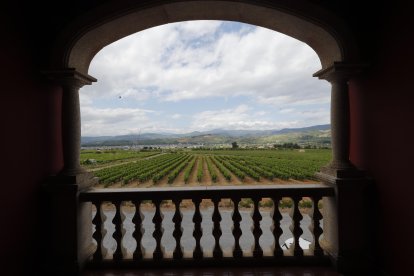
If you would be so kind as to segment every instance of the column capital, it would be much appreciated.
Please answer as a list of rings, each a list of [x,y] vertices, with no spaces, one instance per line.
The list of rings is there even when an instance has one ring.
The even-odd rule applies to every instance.
[[[66,68],[64,69],[52,70],[42,71],[42,72],[48,79],[53,81],[62,85],[71,85],[75,86],[79,88],[85,85],[89,85],[93,82],[97,82],[97,79],[87,74],[84,74],[78,71],[74,68]]]
[[[357,63],[338,62],[334,62],[334,63],[326,68],[320,70],[313,74],[313,77],[317,77],[320,79],[324,79],[330,82],[335,81],[347,81],[354,76],[360,74],[365,71],[368,66],[367,64]]]

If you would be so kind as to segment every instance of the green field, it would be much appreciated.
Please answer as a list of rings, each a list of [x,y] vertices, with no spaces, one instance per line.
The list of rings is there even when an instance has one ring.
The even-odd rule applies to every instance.
[[[230,185],[291,183],[314,181],[314,175],[322,166],[327,164],[331,157],[331,150],[321,149],[307,149],[305,150],[204,150],[150,151],[115,150],[102,151],[82,150],[81,155],[81,163],[89,170],[93,171],[100,180],[98,187],[136,187],[202,185]]]
[[[106,166],[111,165],[130,162],[156,155],[160,154],[162,152],[157,150],[149,151],[143,151],[121,150],[82,150],[80,157],[80,162],[86,169],[94,171]]]

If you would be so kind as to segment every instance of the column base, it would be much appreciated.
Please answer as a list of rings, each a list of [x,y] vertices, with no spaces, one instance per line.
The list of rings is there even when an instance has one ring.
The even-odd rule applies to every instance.
[[[315,175],[321,181],[326,184],[335,188],[335,197],[329,197],[323,198],[324,235],[324,239],[321,244],[325,251],[330,257],[333,265],[336,267],[337,271],[346,275],[375,275],[369,273],[373,269],[372,260],[372,246],[370,238],[376,229],[373,228],[373,208],[371,202],[372,198],[372,179],[366,176],[366,172],[355,169],[351,170],[341,170],[330,167],[326,167]]]
[[[53,176],[48,179],[47,183],[51,185],[74,185],[74,184],[78,185],[80,191],[88,189],[92,187],[96,184],[98,183],[99,179],[92,174],[94,173],[83,171],[82,171],[75,174],[69,175],[70,174],[61,173],[57,175]]]
[[[317,177],[322,174],[322,175],[326,175],[326,176],[322,176],[322,178],[331,177],[335,178],[333,179],[340,178],[351,179],[358,178],[362,178],[366,176],[366,175],[365,171],[358,170],[357,168],[352,165],[345,167],[340,167],[333,165],[335,164],[331,164],[329,165],[321,168],[319,173],[317,173]]]
[[[45,221],[48,225],[46,232],[44,234],[45,239],[44,242],[48,244],[49,251],[48,256],[49,265],[44,265],[51,271],[50,275],[79,275],[86,261],[94,253],[94,247],[92,241],[92,226],[91,222],[92,210],[92,206],[90,202],[83,203],[79,202],[78,197],[80,192],[90,188],[97,183],[97,178],[91,173],[86,172],[75,175],[61,175],[51,176],[46,182],[44,187],[46,195],[45,199],[47,206],[44,213]]]

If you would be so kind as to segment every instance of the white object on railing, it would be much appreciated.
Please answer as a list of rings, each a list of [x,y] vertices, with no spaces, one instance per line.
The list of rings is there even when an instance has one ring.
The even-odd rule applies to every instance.
[[[311,242],[302,238],[299,238],[299,244],[301,248],[305,250],[308,249],[311,243]],[[289,249],[293,243],[294,242],[293,238],[288,238],[281,247],[287,249]]]

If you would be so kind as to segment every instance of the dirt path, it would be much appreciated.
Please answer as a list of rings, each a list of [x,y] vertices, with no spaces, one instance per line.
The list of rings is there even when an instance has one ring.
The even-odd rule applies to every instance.
[[[252,178],[246,175],[242,182],[244,183],[242,184],[250,185],[259,184],[259,182]]]
[[[121,185],[124,183],[120,182],[115,183],[111,184],[106,187],[105,186],[105,184],[98,184],[93,187],[98,188],[100,189],[103,188],[122,188],[125,186]]]
[[[138,184],[139,189],[140,188],[144,188],[153,186],[154,183],[153,182],[151,178],[150,180],[148,180],[144,182]]]
[[[156,183],[152,185],[154,186],[152,187],[167,187],[171,186],[168,182],[168,174],[166,175]]]
[[[197,171],[198,165],[200,161],[200,157],[199,156],[195,157],[197,158],[195,162],[194,166],[191,173],[190,174],[189,180],[187,184],[185,185],[190,186],[200,186],[200,184],[197,180]]]
[[[205,186],[209,186],[213,185],[213,184],[210,173],[209,173],[206,160],[205,161],[205,157],[203,160],[203,175],[201,183],[201,185]]]
[[[137,188],[139,185],[140,184],[138,180],[134,180],[136,181],[131,181],[131,182],[123,186],[125,188]]]
[[[306,179],[304,180],[300,180],[290,179],[286,182],[292,184],[305,184],[303,183],[311,184],[318,183],[318,181],[310,180]]]
[[[218,181],[214,184],[217,185],[241,185],[243,184],[241,180],[229,170],[231,176],[231,180],[229,181],[226,180],[226,179],[217,167],[213,164],[213,166],[215,166],[217,170],[218,177]]]
[[[185,185],[190,186],[200,186],[204,185],[202,183],[198,182],[197,177],[198,165],[199,165],[201,161],[201,157],[200,156],[196,156],[197,159],[194,165],[193,171],[191,172],[190,177],[187,184]]]
[[[189,166],[191,161],[181,170],[181,171],[175,179],[173,183],[172,182],[171,186],[184,186],[186,185],[184,181],[184,173],[188,166]]]
[[[233,174],[231,172],[231,181],[227,181],[220,171],[216,167],[217,173],[217,182],[212,182],[208,169],[205,163],[204,164],[203,171],[204,169],[202,181],[200,184],[197,180],[197,169],[198,161],[196,161],[189,178],[189,183],[184,183],[184,168],[177,177],[172,184],[168,184],[168,175],[164,177],[158,183],[154,185],[152,179],[146,181],[142,183],[138,181],[133,181],[129,183],[124,185],[121,181],[110,185],[107,188],[137,188],[160,187],[178,187],[193,186],[191,187],[200,186],[214,186],[249,185],[273,185],[278,184],[278,185],[301,184],[314,184],[319,182],[312,180],[298,180],[290,179],[288,180],[276,179],[271,180],[263,178],[260,178],[260,181],[256,181],[250,177],[246,176],[244,180],[242,181]],[[106,188],[103,184],[98,184],[93,187],[100,189]],[[214,163],[212,167],[215,167]]]
[[[227,185],[231,185],[231,182],[227,181],[227,180],[220,171],[214,163],[212,162],[213,169],[214,167],[217,173],[217,181],[212,185],[220,185],[224,186]]]

